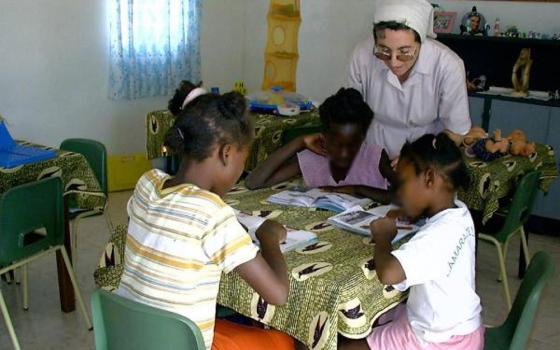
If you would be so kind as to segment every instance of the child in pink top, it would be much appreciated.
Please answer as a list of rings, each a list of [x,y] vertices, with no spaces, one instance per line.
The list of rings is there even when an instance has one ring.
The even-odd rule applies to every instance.
[[[318,134],[306,135],[296,138],[272,154],[247,177],[245,184],[250,189],[254,189],[271,186],[302,174],[307,187],[319,187],[329,191],[340,192],[368,197],[381,202],[389,202],[391,198],[388,189],[394,177],[394,173],[387,152],[381,146],[363,143],[374,114],[357,90],[341,88],[336,94],[326,99],[319,109],[323,132]]]

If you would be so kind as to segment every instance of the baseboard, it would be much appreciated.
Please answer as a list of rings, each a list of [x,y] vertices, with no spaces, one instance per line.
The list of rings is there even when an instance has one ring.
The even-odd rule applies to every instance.
[[[533,215],[529,219],[529,220],[526,226],[528,232],[542,235],[553,236],[560,236],[560,220]]]

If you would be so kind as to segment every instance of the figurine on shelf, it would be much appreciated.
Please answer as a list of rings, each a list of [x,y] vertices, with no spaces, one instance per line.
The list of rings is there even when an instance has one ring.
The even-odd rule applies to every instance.
[[[484,91],[487,90],[487,79],[485,75],[482,75],[478,77],[471,80],[467,77],[467,90],[470,92]]]
[[[500,19],[498,18],[496,18],[494,24],[494,36],[501,36],[501,30]]]
[[[524,97],[528,96],[529,84],[530,73],[532,64],[531,53],[531,48],[523,48],[516,62],[513,67],[512,74],[512,79],[513,89],[512,96],[519,97]]]
[[[474,6],[471,12],[467,13],[463,18],[464,25],[461,25],[461,34],[465,34],[487,36],[486,27],[486,22],[483,15],[477,11],[476,5]]]

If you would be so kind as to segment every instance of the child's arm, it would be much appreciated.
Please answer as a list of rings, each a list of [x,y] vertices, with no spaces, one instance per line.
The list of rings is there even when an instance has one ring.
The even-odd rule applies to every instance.
[[[397,183],[396,179],[397,181],[396,173],[387,153],[385,150],[383,150],[380,159],[379,166],[379,170],[382,176],[389,181],[391,187],[395,187]]]
[[[270,155],[267,159],[256,167],[247,177],[245,181],[245,186],[252,190],[272,186],[276,184],[290,179],[302,173],[296,157],[297,153],[307,148],[315,149],[320,133],[313,135],[307,135],[296,138]]]
[[[397,234],[397,229],[395,221],[392,219],[386,217],[373,221],[370,225],[373,240],[375,243],[374,260],[376,267],[376,272],[379,279],[384,285],[393,285],[403,282],[406,278],[405,272],[402,266],[396,257],[391,254],[392,249],[391,242]]]
[[[282,305],[287,301],[289,289],[289,280],[287,272],[287,267],[280,249],[280,242],[286,240],[286,231],[283,226],[275,222],[267,220],[259,228],[256,233],[261,245],[261,254],[259,254],[253,259],[237,267],[236,270],[247,283],[266,301],[275,305]]]

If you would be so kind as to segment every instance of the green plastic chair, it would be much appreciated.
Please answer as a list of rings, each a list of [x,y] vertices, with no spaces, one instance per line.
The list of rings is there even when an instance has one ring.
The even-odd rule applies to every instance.
[[[194,322],[181,315],[142,304],[102,290],[97,290],[92,295],[91,300],[93,315],[95,342],[96,350],[151,350],[174,349],[205,350],[205,345],[201,332]]]
[[[546,252],[537,252],[533,258],[529,266],[524,279],[520,287],[511,310],[505,322],[497,328],[487,328],[485,335],[485,350],[525,350],[527,345],[532,329],[542,291],[546,284],[554,275],[554,267],[550,257]]]
[[[103,215],[110,233],[113,228],[111,220],[108,213],[108,188],[107,165],[107,152],[105,146],[98,141],[87,139],[72,138],[64,140],[60,146],[61,150],[82,154],[86,159],[93,171],[100,185],[103,192],[107,198],[105,206],[102,210],[80,210],[75,203],[70,202],[69,207],[70,217],[72,221],[71,236],[73,265],[76,266],[77,256],[77,235],[79,224],[81,219],[93,216]]]
[[[62,182],[57,176],[11,188],[0,197],[0,275],[21,267],[23,271],[23,299],[24,309],[28,310],[27,275],[27,264],[48,254],[60,252],[72,283],[79,306],[88,327],[92,327],[84,305],[74,272],[64,245],[64,212]],[[7,309],[6,304],[0,289],[0,307],[10,336],[15,349],[21,349]]]
[[[298,137],[303,135],[307,135],[322,132],[323,128],[321,124],[315,124],[311,125],[288,129],[283,132],[281,142],[282,140],[282,145],[285,145],[293,140]]]
[[[537,192],[541,174],[539,171],[532,171],[523,176],[518,185],[510,205],[506,213],[502,226],[497,229],[488,226],[481,229],[486,232],[478,234],[480,239],[494,244],[497,250],[499,263],[501,280],[503,284],[505,298],[508,308],[511,308],[511,297],[505,264],[509,242],[514,235],[519,233],[521,237],[522,247],[526,263],[530,262],[530,256],[524,229],[524,225],[530,217]]]

